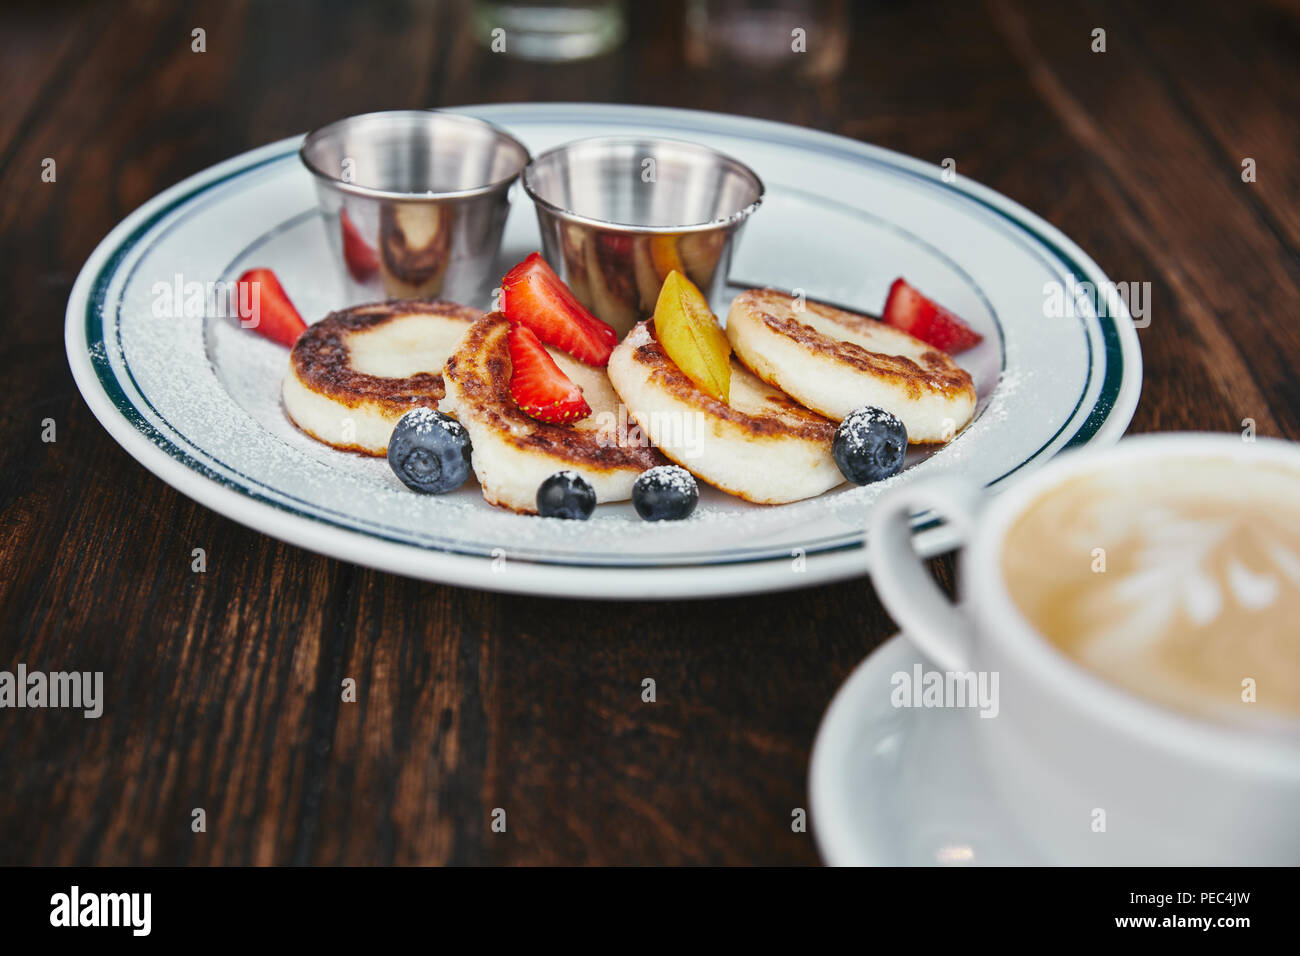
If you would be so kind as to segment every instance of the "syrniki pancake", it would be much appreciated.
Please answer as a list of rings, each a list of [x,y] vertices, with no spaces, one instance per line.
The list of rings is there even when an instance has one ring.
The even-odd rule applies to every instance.
[[[448,394],[444,406],[468,429],[472,443],[472,465],[488,502],[521,512],[536,513],[536,494],[544,479],[561,470],[575,470],[593,486],[598,502],[628,500],[635,478],[647,469],[667,463],[619,414],[619,401],[603,369],[581,363],[555,348],[547,350],[564,373],[581,388],[592,414],[574,424],[552,424],[536,420],[523,412],[510,395],[512,364],[507,339],[511,322],[494,312],[475,322],[443,370]]]
[[[977,399],[971,376],[942,351],[875,319],[810,301],[797,305],[790,295],[771,289],[745,291],[733,300],[725,331],[738,358],[759,377],[825,417],[840,422],[859,406],[878,406],[901,419],[913,444],[947,442],[971,420]]]
[[[447,302],[412,300],[363,305],[335,312],[309,327],[294,345],[282,390],[284,406],[291,420],[305,433],[333,447],[378,456],[384,455],[394,426],[405,412],[420,406],[437,408],[445,393],[442,372],[443,363],[473,322],[483,314],[478,310]]]
[[[612,354],[608,367],[609,377],[632,417],[665,455],[711,485],[755,503],[778,504],[815,496],[841,483],[843,478],[830,452],[836,426],[825,418],[806,409],[732,361],[729,401],[725,404],[700,390],[669,358],[654,337],[652,321],[639,322]]]

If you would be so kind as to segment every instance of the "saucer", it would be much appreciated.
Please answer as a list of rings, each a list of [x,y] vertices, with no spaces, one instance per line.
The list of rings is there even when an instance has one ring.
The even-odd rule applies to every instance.
[[[973,742],[980,711],[973,708],[896,707],[891,704],[892,676],[900,671],[912,675],[914,666],[935,667],[900,633],[882,644],[851,674],[832,700],[815,739],[809,774],[812,827],[820,853],[828,865],[936,866],[1007,865],[1043,865],[1047,860],[1019,830],[994,793],[986,772],[978,763]]]

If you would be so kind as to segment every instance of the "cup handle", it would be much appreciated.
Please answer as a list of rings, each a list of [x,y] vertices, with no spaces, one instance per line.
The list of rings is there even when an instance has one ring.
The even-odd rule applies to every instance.
[[[911,515],[916,511],[931,509],[955,529],[959,548],[967,542],[981,503],[981,491],[970,483],[948,476],[901,486],[881,496],[870,511],[867,533],[868,563],[875,589],[886,609],[912,642],[939,666],[947,670],[968,671],[974,630],[972,624],[940,590],[928,568],[912,547]]]

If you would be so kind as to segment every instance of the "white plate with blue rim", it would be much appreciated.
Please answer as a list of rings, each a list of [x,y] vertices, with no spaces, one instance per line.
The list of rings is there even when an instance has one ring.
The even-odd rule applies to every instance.
[[[675,109],[584,104],[527,104],[473,106],[460,110],[503,126],[536,154],[564,142],[591,136],[651,134],[700,142],[743,160],[766,182],[767,197],[738,239],[727,289],[712,305],[723,316],[731,294],[755,284],[802,291],[810,298],[879,315],[890,282],[900,275],[967,320],[985,339],[958,359],[974,378],[979,400],[974,422],[947,446],[929,454],[912,453],[903,472],[877,485],[840,487],[813,499],[782,506],[754,506],[706,488],[694,516],[682,522],[643,522],[628,503],[603,504],[586,523],[511,514],[485,504],[474,481],[448,496],[420,496],[406,490],[382,461],[334,451],[299,433],[283,415],[279,391],[288,353],[226,319],[156,305],[191,282],[230,281],[252,265],[272,267],[307,321],[377,296],[336,269],[310,177],[297,158],[301,136],[279,141],[220,163],[164,191],[128,216],[96,248],[77,279],[67,308],[65,336],[69,362],[79,389],[98,420],[137,461],[188,497],[258,531],[339,559],[418,578],[493,590],[608,599],[703,597],[800,587],[865,574],[863,529],[868,508],[886,486],[950,470],[997,490],[1067,448],[1118,440],[1130,421],[1141,389],[1141,359],[1136,332],[1122,300],[1098,294],[1113,287],[1095,263],[1060,231],[1004,196],[959,176],[949,183],[938,166],[838,136],[767,121]],[[540,246],[534,210],[517,195],[499,252],[501,271]],[[931,514],[914,515],[918,551],[939,554],[953,542]]]

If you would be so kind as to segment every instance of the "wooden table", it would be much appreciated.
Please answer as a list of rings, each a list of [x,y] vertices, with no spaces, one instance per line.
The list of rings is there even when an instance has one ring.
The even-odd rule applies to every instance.
[[[792,810],[806,806],[809,749],[822,712],[842,679],[894,629],[866,580],[770,596],[688,603],[601,603],[494,595],[407,580],[309,554],[226,520],[178,495],[130,459],[93,419],[71,382],[62,344],[63,310],[79,266],[112,225],[163,187],[248,148],[363,110],[519,100],[593,100],[685,106],[772,118],[848,135],[935,161],[955,157],[958,172],[1006,193],[1067,231],[1117,281],[1152,282],[1151,326],[1141,332],[1147,379],[1132,430],[1237,429],[1250,417],[1261,434],[1300,438],[1300,55],[1300,10],[1294,2],[1127,4],[876,2],[857,12],[844,76],[818,85],[685,68],[678,7],[633,3],[631,39],[615,56],[545,69],[488,53],[468,39],[463,9],[440,3],[213,2],[188,7],[158,2],[8,5],[0,15],[0,224],[5,402],[0,450],[0,668],[103,670],[108,705],[98,721],[67,711],[0,710],[0,863],[816,863],[811,834],[791,832]],[[207,573],[191,572],[192,548],[207,550]],[[642,678],[656,679],[658,702],[641,702]],[[358,702],[340,702],[345,677],[358,681]],[[507,810],[507,832],[491,831],[493,808]],[[206,30],[206,53],[191,51],[193,28]],[[193,809],[206,810],[207,832],[191,831]],[[1107,52],[1091,51],[1096,27],[1106,29]],[[56,182],[41,181],[44,158],[56,160]],[[1242,181],[1243,159],[1255,160],[1256,181]],[[56,422],[56,442],[42,441],[45,419]]]

